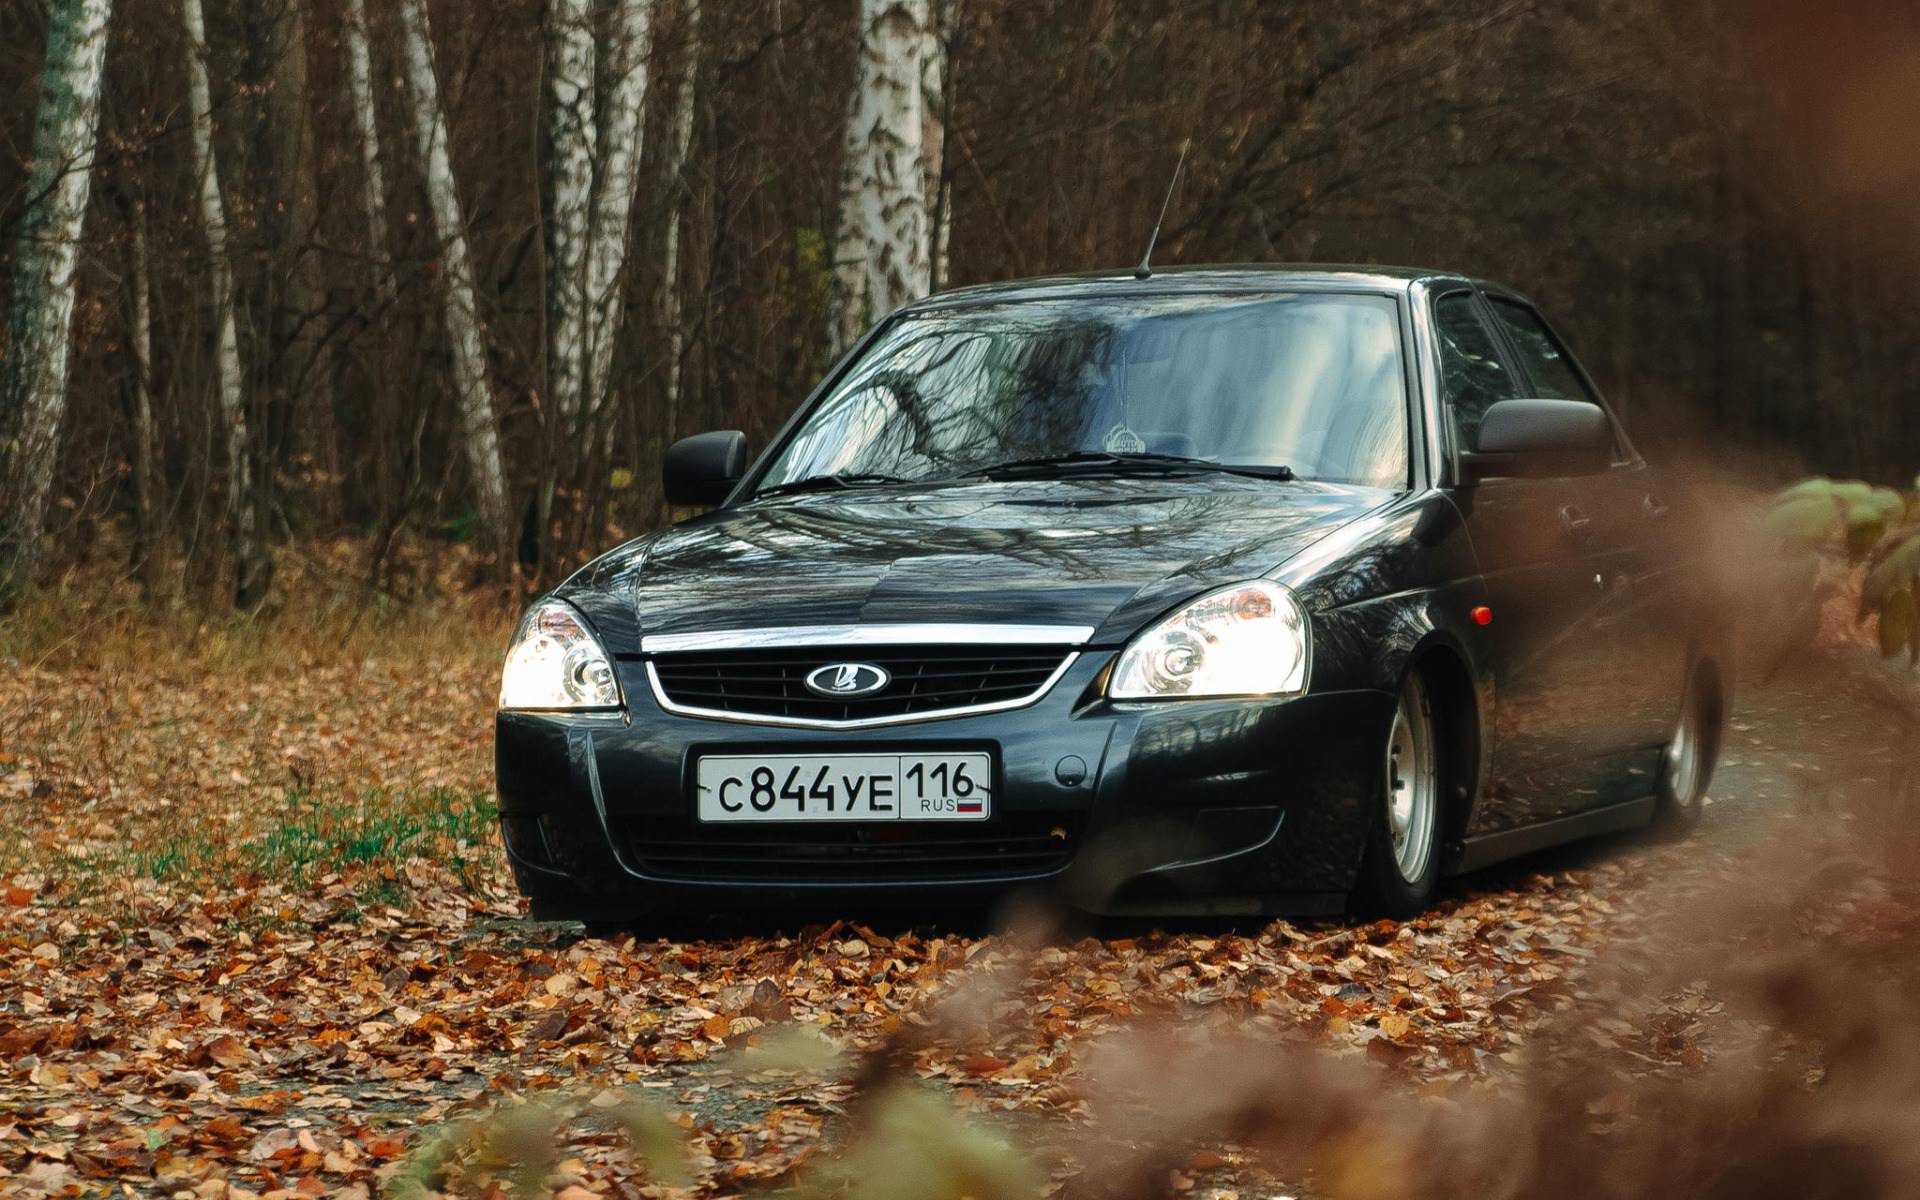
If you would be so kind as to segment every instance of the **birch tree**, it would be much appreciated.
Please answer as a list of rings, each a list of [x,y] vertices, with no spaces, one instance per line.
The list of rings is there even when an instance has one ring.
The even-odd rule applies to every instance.
[[[623,288],[632,241],[632,219],[641,157],[644,108],[649,84],[648,61],[652,0],[615,0],[606,63],[605,102],[598,117],[598,153],[587,278],[587,339],[586,416],[589,430],[598,425],[611,388],[611,374],[624,313]]]
[[[576,472],[585,463],[603,416],[624,309],[621,302],[632,241],[632,216],[639,176],[652,0],[615,0],[611,8],[605,53],[597,55],[589,0],[553,0],[547,33],[546,198],[548,385],[554,410],[555,447]],[[601,68],[596,86],[596,57]]]
[[[375,101],[371,44],[364,0],[344,0],[344,37],[352,117],[362,171],[360,205],[369,262],[374,274],[376,297],[384,307],[390,307],[396,295],[388,262],[389,246],[385,167]]]
[[[0,582],[32,571],[57,459],[59,430],[66,407],[77,254],[90,198],[111,0],[55,0],[51,7],[47,48],[27,186],[28,206],[21,222],[4,364],[0,366]]]
[[[596,138],[595,67],[596,50],[590,0],[553,0],[547,13],[543,188],[546,212],[543,227],[546,255],[547,388],[549,407],[549,480],[560,456],[571,453],[584,392],[586,374],[588,289],[587,266],[592,219]]]
[[[557,480],[579,487],[601,433],[612,432],[604,417],[620,330],[648,80],[647,59],[653,0],[613,0],[606,12],[606,45],[602,53],[594,37],[592,0],[553,0],[547,12],[544,133],[543,227],[547,257],[547,384],[551,402],[548,425],[548,457],[536,512],[544,544]]]
[[[669,440],[677,431],[685,349],[680,293],[684,176],[694,129],[702,49],[701,28],[701,0],[685,0],[686,59],[670,125],[666,173],[671,194],[663,237],[660,303],[661,326],[667,339],[663,431]]]
[[[859,49],[845,136],[845,157],[836,248],[831,344],[836,355],[851,346],[867,326],[905,303],[928,294],[932,277],[932,202],[927,174],[927,138],[932,107],[928,84],[939,80],[939,41],[929,0],[861,0]]]
[[[922,170],[926,186],[926,202],[929,214],[929,292],[942,288],[950,278],[951,232],[952,215],[947,130],[954,108],[948,51],[961,0],[931,0],[933,25],[932,42],[922,68]]]
[[[232,544],[237,598],[249,595],[263,564],[256,539],[250,441],[233,294],[233,271],[227,239],[226,208],[219,179],[202,0],[182,0],[182,13],[186,32],[190,129],[200,222],[208,253],[207,275],[215,332],[215,387],[224,435],[227,478],[225,517]]]
[[[399,0],[416,134],[424,169],[431,217],[441,249],[441,310],[451,353],[463,443],[474,490],[477,521],[484,545],[503,557],[511,543],[511,523],[499,437],[470,252],[449,149],[449,133],[439,94],[425,0]]]

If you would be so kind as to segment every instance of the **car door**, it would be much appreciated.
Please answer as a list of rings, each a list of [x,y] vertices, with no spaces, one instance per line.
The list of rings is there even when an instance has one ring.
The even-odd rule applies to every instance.
[[[1659,474],[1636,456],[1616,423],[1616,460],[1609,470],[1576,480],[1580,518],[1588,522],[1597,584],[1591,634],[1606,648],[1595,683],[1605,698],[1587,723],[1596,756],[1604,760],[1598,802],[1635,799],[1652,793],[1659,751],[1669,739],[1678,716],[1688,649],[1689,619],[1672,514],[1677,498],[1668,496]],[[1563,341],[1537,310],[1516,297],[1488,294],[1489,307],[1534,397],[1604,403]]]
[[[1477,836],[1568,814],[1593,804],[1597,790],[1589,738],[1598,655],[1588,625],[1596,601],[1589,526],[1582,523],[1584,496],[1571,478],[1501,477],[1462,483],[1455,492],[1484,578],[1491,615],[1482,643],[1494,683],[1491,773],[1467,832]],[[1431,304],[1444,404],[1454,448],[1474,450],[1481,416],[1495,402],[1524,397],[1527,380],[1516,370],[1481,297],[1463,288],[1437,295]]]

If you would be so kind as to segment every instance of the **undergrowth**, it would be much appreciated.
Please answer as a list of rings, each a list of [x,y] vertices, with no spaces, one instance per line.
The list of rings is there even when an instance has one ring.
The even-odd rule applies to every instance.
[[[27,594],[10,596],[0,611],[0,668],[93,669],[129,664],[184,663],[216,670],[280,664],[323,665],[397,653],[411,659],[488,659],[501,653],[519,606],[505,590],[470,587],[458,567],[418,566],[404,588],[379,588],[365,582],[367,547],[346,541],[305,547],[283,554],[268,601],[248,612],[210,599],[176,577],[136,581],[117,565],[76,569]]]

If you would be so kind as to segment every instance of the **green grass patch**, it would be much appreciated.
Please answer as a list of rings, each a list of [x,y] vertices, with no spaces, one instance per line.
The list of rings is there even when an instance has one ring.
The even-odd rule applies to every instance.
[[[288,796],[286,820],[237,848],[239,856],[261,873],[287,875],[301,882],[312,873],[365,864],[400,863],[414,855],[431,858],[450,848],[456,851],[492,842],[495,809],[490,797],[435,788],[419,792],[385,793],[367,788],[350,797],[340,792],[299,790]]]
[[[182,817],[150,831],[143,844],[24,863],[0,863],[0,869],[30,869],[60,876],[80,895],[93,894],[121,880],[145,880],[200,888],[271,882],[301,887],[326,874],[342,874],[359,887],[400,879],[403,864],[415,857],[449,868],[470,892],[477,894],[499,858],[495,828],[496,809],[491,795],[440,788],[400,790],[322,788],[295,791],[242,825],[209,828]],[[396,889],[384,899],[374,895],[367,903],[397,903],[405,894]]]

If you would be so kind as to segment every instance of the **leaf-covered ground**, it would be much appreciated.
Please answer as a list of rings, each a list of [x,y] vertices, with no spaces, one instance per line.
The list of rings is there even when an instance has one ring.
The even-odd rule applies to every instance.
[[[1544,1021],[1584,1006],[1600,1019],[1587,1034],[1624,1070],[1696,1071],[1713,1056],[1714,995],[1681,985],[1643,1006],[1620,1004],[1613,980],[1635,971],[1635,940],[1732,875],[1768,820],[1801,812],[1838,782],[1884,781],[1895,749],[1842,690],[1763,692],[1740,710],[1703,834],[1680,848],[1621,841],[1543,856],[1463,881],[1429,917],[1402,925],[1185,923],[1050,927],[1044,919],[955,914],[907,923],[866,913],[803,928],[689,921],[611,942],[524,920],[494,848],[489,795],[495,630],[469,642],[396,637],[326,654],[181,652],[0,670],[0,1193],[228,1196],[378,1194],[431,1132],[517,1097],[546,1098],[579,1111],[548,1184],[596,1193],[733,1195],[783,1179],[835,1141],[876,1060],[949,1096],[953,1109],[1036,1140],[1089,1118],[1088,1064],[1108,1037],[1141,1022],[1302,1042],[1375,1063],[1419,1096],[1499,1089]],[[614,1121],[638,1096],[686,1133],[690,1175],[671,1184],[636,1159]],[[1224,1197],[1244,1185],[1234,1145],[1194,1145],[1166,1186]],[[501,1195],[486,1152],[463,1157],[439,1184],[472,1195]]]

